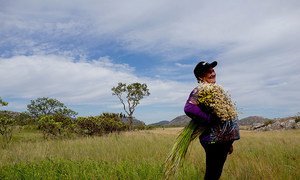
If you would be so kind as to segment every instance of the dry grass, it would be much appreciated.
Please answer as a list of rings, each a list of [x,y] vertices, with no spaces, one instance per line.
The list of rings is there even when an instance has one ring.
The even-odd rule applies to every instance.
[[[154,130],[129,132],[117,134],[112,134],[102,137],[70,139],[71,140],[52,140],[48,141],[40,140],[30,140],[24,133],[25,142],[23,142],[21,137],[5,149],[0,149],[0,179],[9,179],[22,178],[25,173],[25,179],[40,178],[63,175],[62,179],[84,178],[91,179],[116,179],[120,178],[131,179],[158,179],[162,178],[162,165],[170,150],[174,142],[177,134],[182,128],[161,128]],[[291,130],[289,131],[255,132],[253,131],[241,131],[241,140],[234,142],[234,153],[229,156],[224,168],[222,179],[300,179],[300,172],[298,171],[300,167],[300,130]],[[205,170],[205,159],[204,152],[199,144],[199,140],[195,140],[192,144],[188,154],[186,163],[179,173],[179,178],[189,179],[202,178]],[[37,137],[31,134],[32,138]],[[84,169],[85,174],[81,173]]]

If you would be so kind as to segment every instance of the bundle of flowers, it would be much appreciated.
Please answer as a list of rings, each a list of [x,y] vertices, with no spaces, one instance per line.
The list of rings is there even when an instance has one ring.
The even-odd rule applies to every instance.
[[[231,99],[229,94],[224,91],[222,87],[216,84],[200,83],[199,88],[198,100],[200,104],[204,106],[210,113],[214,114],[223,121],[234,120],[237,116],[237,112],[234,104]],[[165,162],[164,167],[164,175],[165,179],[169,179],[173,175],[174,175],[179,168],[183,164],[188,148],[192,141],[202,133],[205,129],[205,127],[199,125],[192,119],[189,124],[183,129],[176,139],[176,141],[168,157]]]
[[[210,113],[215,114],[218,118],[219,116],[220,120],[225,121],[236,119],[237,115],[237,111],[236,110],[235,105],[232,101],[230,95],[226,92],[224,90],[221,86],[217,84],[205,83],[200,83],[199,86],[199,90],[198,99],[199,103],[203,105],[207,108]]]

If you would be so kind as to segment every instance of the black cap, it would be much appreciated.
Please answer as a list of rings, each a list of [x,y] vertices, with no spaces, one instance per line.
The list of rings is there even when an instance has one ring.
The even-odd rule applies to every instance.
[[[204,62],[206,61],[202,61],[198,63],[194,69],[194,74],[197,79],[200,77],[202,77],[206,72],[208,70],[211,68],[213,68],[217,65],[217,61],[213,61],[212,63]]]

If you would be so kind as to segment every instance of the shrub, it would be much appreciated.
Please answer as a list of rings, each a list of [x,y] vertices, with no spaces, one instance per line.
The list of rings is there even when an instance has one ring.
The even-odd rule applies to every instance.
[[[295,118],[295,122],[297,123],[300,122],[300,112],[298,113],[297,114]]]
[[[76,122],[77,128],[76,127],[76,132],[83,135],[93,135],[100,134],[102,131],[102,129],[98,126],[97,121],[95,117],[78,117]]]
[[[77,118],[76,124],[77,126],[77,133],[84,135],[90,135],[88,136],[97,135],[101,135],[114,132],[119,132],[127,129],[127,127],[121,120],[121,118],[119,114],[111,113],[104,113],[98,116],[82,117]]]
[[[58,137],[63,137],[70,136],[71,133],[74,132],[74,128],[73,121],[70,117],[65,116],[61,114],[56,114],[52,115],[45,115],[40,117],[38,123],[38,127],[43,133],[45,139],[49,138]]]
[[[1,115],[0,118],[0,133],[2,136],[5,144],[9,143],[10,142],[12,138],[12,134],[15,123],[14,119],[10,117],[5,115]]]
[[[134,129],[139,130],[143,130],[147,129],[146,125],[142,124],[137,124],[139,125],[133,126]]]
[[[34,118],[30,116],[30,114],[26,112],[22,112],[18,114],[19,115],[15,117],[16,121],[16,124],[21,126],[28,125],[33,125],[37,124]]]

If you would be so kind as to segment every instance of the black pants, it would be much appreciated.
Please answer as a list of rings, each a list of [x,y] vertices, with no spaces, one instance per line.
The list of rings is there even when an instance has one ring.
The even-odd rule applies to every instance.
[[[221,143],[209,144],[201,143],[206,153],[206,171],[204,179],[207,180],[218,180],[220,177],[222,173],[224,163],[225,163],[228,153],[233,142],[227,142],[225,143]]]

